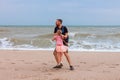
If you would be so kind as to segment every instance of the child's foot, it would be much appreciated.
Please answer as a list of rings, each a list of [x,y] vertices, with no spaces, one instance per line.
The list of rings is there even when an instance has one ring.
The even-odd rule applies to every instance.
[[[60,66],[63,67],[63,65],[64,64],[60,63]]]
[[[55,68],[61,68],[61,66],[59,65],[54,66],[56,67],[52,67]]]
[[[70,66],[70,70],[74,70],[74,67],[72,66]]]
[[[52,68],[62,68],[63,66],[63,64],[61,62],[60,65],[56,65],[55,67]]]

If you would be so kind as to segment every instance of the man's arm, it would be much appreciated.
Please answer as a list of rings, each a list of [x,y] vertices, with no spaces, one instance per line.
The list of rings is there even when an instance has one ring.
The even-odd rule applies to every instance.
[[[68,36],[68,30],[65,26],[65,33],[64,38],[66,39]]]
[[[57,31],[56,26],[54,29],[54,36],[55,36]]]
[[[68,37],[68,33],[65,33],[64,38],[66,39]]]

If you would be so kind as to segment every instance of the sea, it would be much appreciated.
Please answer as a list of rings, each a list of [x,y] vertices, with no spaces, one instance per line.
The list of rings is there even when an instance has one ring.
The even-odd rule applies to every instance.
[[[52,42],[53,34],[55,26],[43,25],[0,25],[0,49],[3,50],[54,50],[55,46],[55,42],[53,40]],[[120,52],[120,26],[109,26],[89,25],[91,26],[87,25],[88,26],[82,25],[84,26],[80,25],[82,26],[67,26],[67,27],[69,31],[69,38],[70,36],[69,43],[69,50],[72,51],[107,51],[115,51]]]

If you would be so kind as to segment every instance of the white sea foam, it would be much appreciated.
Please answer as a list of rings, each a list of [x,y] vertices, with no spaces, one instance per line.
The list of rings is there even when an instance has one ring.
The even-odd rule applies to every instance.
[[[112,52],[113,51],[119,52],[120,50],[120,38],[119,34],[120,29],[119,27],[113,28],[101,28],[97,27],[91,28],[83,28],[73,27],[70,29],[69,36],[70,36],[69,49],[71,51],[104,51],[102,52],[108,51]],[[31,29],[31,27],[23,28],[19,28],[19,33],[16,29],[18,28],[14,28],[10,27],[13,29],[8,28],[6,29],[10,31],[8,32],[1,32],[0,37],[0,49],[7,50],[54,50],[55,46],[55,42],[54,42],[51,40],[53,36],[51,28],[48,27],[48,28],[41,27],[40,29],[36,27]],[[74,31],[72,31],[73,28]],[[46,31],[48,32],[43,32]],[[4,35],[1,34],[3,33]],[[33,30],[34,28],[34,32]]]
[[[12,44],[8,38],[3,38],[1,39],[0,40],[0,48],[8,48],[12,47],[13,43]]]
[[[75,38],[75,35],[79,32],[71,32],[70,31],[69,36],[73,38],[74,36]]]
[[[69,49],[71,51],[120,51],[120,43],[113,43],[112,41],[102,42],[103,41],[95,42],[90,42],[88,39],[87,41],[83,40],[77,40],[79,41],[75,40],[70,40],[70,42],[69,46],[70,44]],[[9,40],[11,39],[5,38],[1,39],[0,40],[0,49],[16,50],[53,50],[54,48],[54,46],[50,46],[48,49],[48,47],[44,48],[38,47],[31,44],[26,44],[18,45],[14,45],[14,43]],[[51,44],[51,45],[55,45],[55,42],[54,42],[50,40]]]

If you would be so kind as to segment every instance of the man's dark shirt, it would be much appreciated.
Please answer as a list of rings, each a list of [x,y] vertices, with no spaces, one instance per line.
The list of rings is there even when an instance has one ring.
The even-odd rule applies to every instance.
[[[61,28],[57,27],[55,27],[54,32],[54,33],[58,32],[56,31],[60,29],[62,30],[62,34],[65,35],[67,32],[68,34],[68,28],[67,30],[66,26],[62,26]],[[69,46],[65,44],[68,43],[69,41],[69,36],[65,39],[63,40],[66,41],[62,43],[67,46]],[[65,43],[65,42],[66,42],[67,43]]]

